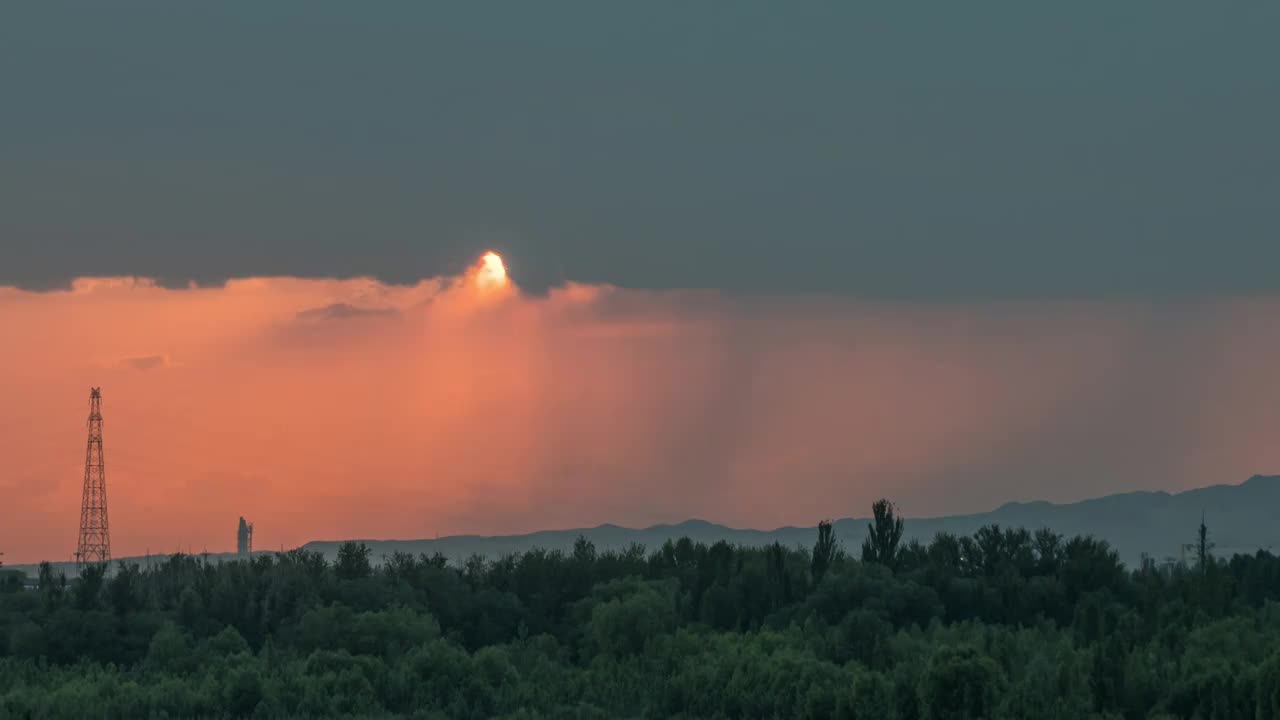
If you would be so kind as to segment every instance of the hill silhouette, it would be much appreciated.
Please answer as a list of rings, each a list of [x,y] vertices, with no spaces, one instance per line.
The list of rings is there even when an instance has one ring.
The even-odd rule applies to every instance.
[[[906,518],[904,540],[930,541],[939,531],[968,536],[984,525],[1037,529],[1046,527],[1065,536],[1090,535],[1108,541],[1128,566],[1137,566],[1145,553],[1158,563],[1182,559],[1182,545],[1192,543],[1203,513],[1217,556],[1280,548],[1280,523],[1275,522],[1280,502],[1280,475],[1256,475],[1237,485],[1215,485],[1181,492],[1147,491],[1122,493],[1070,503],[1010,502],[988,512],[955,516]],[[768,530],[734,528],[696,518],[675,524],[661,524],[643,528],[627,528],[612,524],[502,536],[459,535],[430,539],[393,540],[352,538],[369,546],[375,562],[396,552],[440,554],[457,563],[474,554],[495,557],[536,548],[569,551],[578,537],[583,535],[599,549],[620,549],[635,543],[653,550],[667,541],[686,537],[709,544],[723,539],[734,545],[759,546],[778,542],[785,546],[812,546],[817,527],[784,527]],[[869,518],[860,517],[835,520],[837,538],[847,551],[856,552],[865,537]],[[310,541],[303,548],[321,553],[332,562],[343,540]],[[235,553],[208,553],[210,560],[235,559]],[[33,565],[10,566],[34,575]],[[144,563],[146,558],[121,558]],[[54,563],[67,569],[71,564]]]
[[[927,518],[906,518],[904,540],[928,541],[940,531],[967,536],[986,524],[1034,529],[1046,527],[1066,536],[1090,535],[1109,541],[1127,565],[1138,566],[1144,553],[1158,562],[1181,559],[1182,545],[1193,542],[1203,512],[1216,555],[1227,556],[1280,546],[1280,525],[1275,521],[1280,502],[1280,476],[1255,475],[1241,484],[1212,486],[1175,493],[1159,491],[1130,492],[1063,504],[1040,501],[1020,503],[1012,502],[985,513]],[[542,531],[523,535],[493,536],[464,535],[414,540],[364,540],[376,559],[398,551],[416,554],[438,552],[458,563],[473,553],[493,557],[537,547],[570,551],[577,536],[584,536],[600,549],[619,549],[636,542],[651,549],[682,536],[709,543],[721,540],[753,547],[778,542],[786,546],[812,546],[817,527],[783,527],[771,530],[738,529],[694,518],[685,522],[632,529],[610,524],[589,528]],[[839,541],[850,551],[856,551],[865,539],[868,517],[838,519],[834,524]],[[304,546],[333,560],[341,541],[316,541]]]

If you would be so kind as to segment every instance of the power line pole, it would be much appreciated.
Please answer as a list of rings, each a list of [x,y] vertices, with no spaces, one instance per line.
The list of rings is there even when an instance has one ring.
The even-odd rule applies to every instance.
[[[1216,544],[1208,542],[1208,530],[1206,525],[1204,512],[1202,510],[1202,519],[1198,529],[1198,539],[1196,544],[1197,560],[1198,569],[1203,574],[1207,573],[1208,567],[1211,560],[1210,552]]]
[[[111,560],[102,431],[101,398],[100,388],[91,388],[89,423],[79,536],[75,558],[78,569],[87,564],[108,564]]]

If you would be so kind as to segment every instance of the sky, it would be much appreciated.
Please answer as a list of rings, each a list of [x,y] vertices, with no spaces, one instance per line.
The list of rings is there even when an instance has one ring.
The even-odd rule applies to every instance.
[[[913,516],[985,510],[1009,500],[1068,500],[1134,489],[1184,489],[1280,469],[1280,398],[1272,362],[1280,348],[1280,137],[1280,8],[1271,4],[1123,3],[926,5],[602,3],[352,5],[338,2],[84,5],[56,2],[0,6],[0,444],[4,559],[66,558],[74,548],[89,386],[102,386],[115,553],[231,547],[237,516],[255,521],[263,548],[345,537],[414,537],[701,519],[762,528],[865,513],[872,499],[888,495]],[[483,280],[478,258],[498,251],[511,278],[498,286]]]

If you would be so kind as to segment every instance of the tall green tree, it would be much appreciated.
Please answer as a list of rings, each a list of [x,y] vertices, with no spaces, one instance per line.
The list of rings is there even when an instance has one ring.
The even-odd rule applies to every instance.
[[[370,561],[371,550],[364,543],[346,542],[339,547],[337,558],[336,574],[339,579],[350,580],[368,577],[372,572],[372,567]]]
[[[863,541],[861,558],[863,562],[880,564],[893,569],[897,568],[898,550],[904,530],[904,521],[896,516],[895,507],[886,499],[880,499],[873,504],[873,522],[868,525],[868,537]]]
[[[818,584],[826,574],[834,560],[837,550],[837,546],[832,521],[824,520],[818,524],[818,537],[813,549],[811,560],[811,572],[814,585]]]

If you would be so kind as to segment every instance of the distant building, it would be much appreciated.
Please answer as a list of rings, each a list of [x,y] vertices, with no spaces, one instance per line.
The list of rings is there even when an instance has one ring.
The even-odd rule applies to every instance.
[[[252,554],[253,523],[247,523],[243,517],[240,517],[237,538],[237,552],[240,556],[247,557]]]

